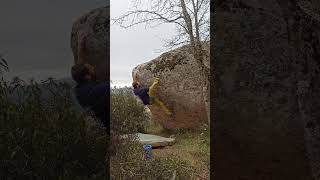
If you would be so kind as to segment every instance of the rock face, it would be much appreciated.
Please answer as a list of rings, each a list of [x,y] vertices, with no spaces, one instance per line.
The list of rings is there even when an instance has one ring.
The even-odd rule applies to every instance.
[[[98,8],[90,11],[79,18],[75,21],[72,27],[71,38],[71,47],[73,52],[75,64],[84,63],[88,63],[94,66],[96,70],[97,76],[97,80],[107,80],[107,64],[109,64],[109,47],[110,17],[109,6],[106,7]],[[80,48],[79,44],[85,37],[85,51],[83,54],[85,55],[84,60],[86,62],[79,62],[81,61],[78,56]]]
[[[204,97],[202,94],[202,89],[200,81],[199,68],[196,61],[193,57],[188,46],[184,46],[165,53],[159,57],[143,64],[141,64],[134,68],[132,74],[133,80],[139,82],[143,85],[149,86],[152,84],[155,77],[159,77],[160,79],[158,87],[156,91],[156,96],[160,98],[169,108],[174,111],[175,115],[173,118],[165,114],[158,106],[154,105],[148,106],[152,113],[152,118],[160,123],[163,127],[168,129],[179,128],[195,128],[200,126],[200,125],[208,122]],[[209,44],[204,44],[206,54],[205,65],[209,68]]]
[[[217,1],[215,8],[215,35],[213,52],[215,72],[215,88],[213,97],[215,100],[214,121],[212,125],[214,134],[214,165],[215,179],[223,180],[234,179],[320,179],[320,132],[319,110],[320,84],[319,78],[320,60],[320,22],[317,16],[313,16],[302,6],[301,1],[293,0],[272,0],[268,1],[262,0],[243,0],[241,1]],[[314,7],[311,3],[310,7]]]

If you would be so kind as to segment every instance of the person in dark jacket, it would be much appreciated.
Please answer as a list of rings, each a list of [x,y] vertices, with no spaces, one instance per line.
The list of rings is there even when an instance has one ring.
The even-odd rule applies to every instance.
[[[75,90],[76,97],[80,105],[85,108],[88,108],[93,111],[98,119],[100,119],[104,126],[107,127],[107,104],[106,93],[107,95],[109,89],[109,85],[105,82],[97,83],[94,68],[92,65],[88,64],[77,64],[72,67],[71,71],[72,77],[77,83]]]
[[[153,83],[150,87],[141,86],[138,82],[134,82],[132,83],[134,94],[140,98],[144,105],[151,105],[155,104],[160,106],[160,107],[166,114],[171,116],[172,114],[172,112],[165,106],[163,102],[156,97],[154,95],[155,88],[156,88],[159,82],[159,78],[156,78]]]

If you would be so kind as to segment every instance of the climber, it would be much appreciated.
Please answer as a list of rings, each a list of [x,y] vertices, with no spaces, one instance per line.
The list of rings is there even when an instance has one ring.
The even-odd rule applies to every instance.
[[[104,126],[107,127],[107,101],[106,96],[108,92],[109,89],[109,85],[105,82],[101,82],[101,83],[96,82],[96,77],[95,73],[94,68],[92,65],[88,64],[77,64],[72,67],[71,72],[72,77],[77,83],[75,90],[76,97],[80,105],[85,108],[88,108],[93,111],[98,119],[100,119]]]
[[[107,128],[107,102],[106,96],[109,91],[109,86],[106,82],[102,82],[98,83],[96,80],[96,73],[94,67],[86,62],[88,62],[88,51],[86,43],[87,41],[87,36],[81,34],[81,40],[78,46],[78,53],[77,57],[78,59],[78,63],[72,67],[71,72],[72,77],[76,82],[77,84],[74,90],[75,90],[76,97],[79,103],[83,108],[87,108],[93,111],[95,115],[102,123]]]
[[[163,102],[158,99],[158,98],[154,96],[154,93],[155,89],[159,82],[159,78],[156,78],[153,83],[150,87],[145,87],[141,86],[138,82],[133,82],[132,85],[134,89],[134,94],[139,97],[142,101],[144,105],[151,105],[155,104],[159,105],[162,110],[168,115],[171,116],[172,114],[172,112],[165,106]]]

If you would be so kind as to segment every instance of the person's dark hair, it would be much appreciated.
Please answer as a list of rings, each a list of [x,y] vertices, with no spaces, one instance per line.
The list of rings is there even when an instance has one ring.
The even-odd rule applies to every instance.
[[[71,72],[72,77],[77,83],[84,82],[85,80],[85,76],[88,72],[88,70],[85,65],[86,64],[77,64],[73,66],[72,65]]]
[[[132,85],[134,89],[138,87],[139,84],[137,82],[133,82]]]

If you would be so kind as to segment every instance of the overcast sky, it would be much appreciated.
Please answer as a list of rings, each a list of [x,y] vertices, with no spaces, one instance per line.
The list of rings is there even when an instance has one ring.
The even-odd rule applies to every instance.
[[[9,64],[11,71],[5,74],[6,79],[10,79],[14,76],[18,76],[24,79],[28,79],[33,76],[36,80],[48,77],[62,78],[70,75],[69,70],[73,63],[73,57],[70,45],[70,36],[72,24],[78,17],[94,8],[101,7],[107,5],[108,0],[29,0],[25,1],[17,0],[0,0],[0,53],[4,55]]]
[[[160,55],[159,50],[163,50],[163,43],[162,39],[170,37],[174,32],[174,28],[170,25],[162,25],[153,30],[149,28],[145,29],[144,25],[135,26],[129,29],[124,29],[116,25],[111,24],[110,53],[111,58],[110,69],[110,77],[113,81],[115,85],[121,86],[126,85],[130,85],[132,81],[131,73],[133,68],[139,64],[144,63],[153,59]],[[110,0],[111,14],[111,19],[119,16],[129,10],[130,6],[130,0]]]
[[[70,45],[70,35],[73,22],[79,17],[85,13],[95,8],[104,6],[110,1],[106,0],[30,0],[26,1],[10,0],[1,0],[0,5],[0,53],[4,55],[8,62],[10,67],[10,72],[5,74],[6,80],[16,76],[26,79],[33,77],[37,80],[49,77],[61,78],[70,77],[70,69],[73,63],[73,57]],[[137,65],[153,59],[161,54],[156,51],[163,48],[161,38],[170,37],[173,31],[172,26],[165,25],[154,29],[145,29],[144,25],[134,27],[127,30],[111,24],[111,38],[110,43],[111,63],[110,61],[111,79],[118,85],[130,85],[132,80],[131,73],[133,68]],[[130,6],[130,0],[110,0],[111,14],[111,18],[116,17],[126,12]]]

